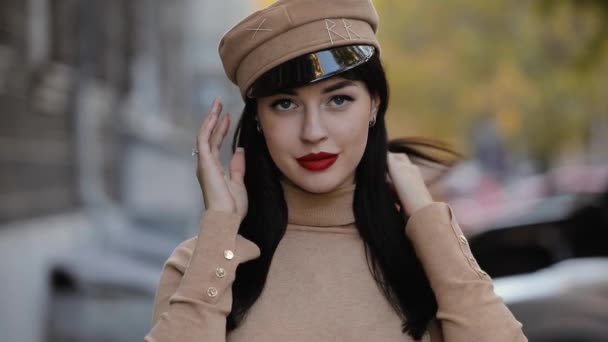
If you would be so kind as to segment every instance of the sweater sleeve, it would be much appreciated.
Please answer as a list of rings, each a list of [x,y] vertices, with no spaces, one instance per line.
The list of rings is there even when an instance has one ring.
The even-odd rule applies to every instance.
[[[193,341],[222,342],[226,340],[226,319],[232,308],[232,285],[234,281],[236,269],[239,264],[259,257],[260,251],[257,245],[238,234],[240,219],[237,214],[215,211],[206,211],[201,218],[199,235],[180,244],[164,264],[155,298],[152,327],[150,331],[145,337],[146,342]]]
[[[512,314],[498,295],[494,291],[492,280],[489,275],[480,268],[472,254],[467,241],[456,220],[452,209],[448,204],[441,202],[434,202],[415,211],[408,221],[406,227],[406,234],[411,241],[429,279],[438,303],[437,319],[441,329],[442,340],[449,342],[489,341],[498,342],[528,341],[522,331],[522,325]]]

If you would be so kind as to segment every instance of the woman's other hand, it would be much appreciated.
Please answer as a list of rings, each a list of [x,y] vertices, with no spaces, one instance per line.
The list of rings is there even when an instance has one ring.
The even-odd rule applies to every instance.
[[[197,178],[202,190],[205,209],[210,210],[237,213],[242,219],[246,216],[248,206],[246,189],[244,184],[245,166],[244,150],[238,147],[230,162],[228,177],[225,172],[219,158],[219,152],[230,125],[230,116],[227,112],[219,119],[223,107],[220,98],[215,98],[211,107],[199,130],[197,138],[198,159],[197,168]]]
[[[411,216],[417,210],[433,202],[432,197],[424,181],[419,167],[411,163],[407,155],[403,153],[396,153],[388,152],[387,160],[389,173],[388,180],[392,185],[406,213]]]

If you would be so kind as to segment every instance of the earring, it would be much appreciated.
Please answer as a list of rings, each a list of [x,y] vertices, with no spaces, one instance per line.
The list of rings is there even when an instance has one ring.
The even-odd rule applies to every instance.
[[[369,127],[373,127],[375,125],[376,121],[376,113],[374,110],[374,114],[373,117],[371,121],[369,121]]]

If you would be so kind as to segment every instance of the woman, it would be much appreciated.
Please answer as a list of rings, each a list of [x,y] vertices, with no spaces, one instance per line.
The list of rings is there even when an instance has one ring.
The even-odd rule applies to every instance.
[[[491,278],[478,266],[448,204],[433,201],[418,169],[407,156],[437,163],[406,140],[388,143],[384,118],[388,103],[388,87],[380,61],[380,47],[375,37],[378,17],[370,0],[283,0],[250,15],[226,33],[219,46],[226,74],[238,87],[246,104],[233,141],[234,152],[227,175],[217,157],[231,120],[226,112],[220,119],[222,104],[217,98],[200,129],[194,153],[198,155],[197,175],[203,192],[205,208],[198,236],[181,243],[165,264],[156,297],[153,324],[146,341],[489,341],[526,341],[520,325],[493,290]]]

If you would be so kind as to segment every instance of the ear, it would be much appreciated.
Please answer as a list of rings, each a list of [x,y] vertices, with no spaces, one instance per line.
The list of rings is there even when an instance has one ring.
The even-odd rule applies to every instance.
[[[371,99],[370,118],[370,120],[377,115],[381,101],[380,102],[380,97],[377,95],[373,95]]]

